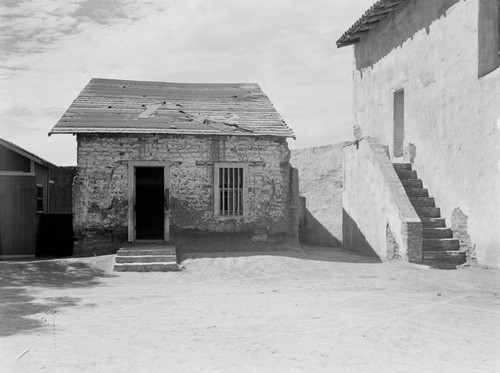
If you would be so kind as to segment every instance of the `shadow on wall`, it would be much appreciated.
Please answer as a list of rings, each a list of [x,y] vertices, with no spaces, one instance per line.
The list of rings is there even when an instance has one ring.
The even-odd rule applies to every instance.
[[[413,3],[405,4],[402,9],[395,12],[396,16],[391,16],[383,23],[383,27],[377,27],[381,30],[370,31],[370,35],[374,38],[366,37],[366,47],[362,48],[357,46],[354,48],[356,65],[357,70],[372,66],[388,54],[394,49],[400,46],[407,40],[413,37],[414,34],[423,29],[428,33],[430,32],[430,25],[436,20],[443,16],[446,17],[447,10],[460,0],[441,0],[430,2],[420,0]],[[396,30],[399,32],[387,32],[388,28],[390,30]],[[378,39],[382,41],[372,42]]]
[[[367,255],[379,258],[380,262],[380,258],[376,253],[366,239],[364,234],[359,228],[357,224],[343,208],[343,232],[344,248],[355,251],[360,252]]]
[[[322,225],[312,214],[307,208],[304,208],[304,216],[299,225],[299,240],[301,244],[306,244],[319,246],[338,247],[342,247],[342,242],[332,235],[329,230]]]
[[[0,263],[0,297],[2,301],[0,305],[0,319],[4,320],[0,327],[0,336],[7,336],[36,329],[47,328],[50,321],[50,315],[55,314],[60,307],[78,306],[81,302],[80,298],[61,296],[42,299],[35,296],[36,291],[30,287],[41,287],[62,289],[99,286],[101,278],[114,276],[101,269],[92,267],[87,264],[74,262],[66,263],[51,261],[39,261],[36,262],[12,263],[8,262]],[[46,316],[36,319],[31,317],[36,314],[43,314]]]

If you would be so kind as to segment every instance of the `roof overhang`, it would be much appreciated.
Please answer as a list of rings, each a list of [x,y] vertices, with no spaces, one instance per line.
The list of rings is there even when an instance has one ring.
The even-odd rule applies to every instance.
[[[358,19],[336,42],[338,48],[348,46],[357,43],[362,37],[367,35],[370,29],[378,25],[380,21],[385,19],[403,4],[408,2],[410,0],[379,0],[366,11],[361,18]]]
[[[1,138],[0,139],[0,145],[1,145],[25,157],[34,162],[47,167],[59,167],[54,164],[41,158],[30,152],[22,148],[17,145],[10,142]]]

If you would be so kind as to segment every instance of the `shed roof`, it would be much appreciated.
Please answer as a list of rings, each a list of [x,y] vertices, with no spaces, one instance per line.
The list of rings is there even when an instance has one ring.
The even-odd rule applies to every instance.
[[[41,165],[48,167],[59,167],[52,163],[43,159],[32,153],[24,149],[19,146],[4,139],[0,138],[0,145],[4,146],[4,147],[9,149]]]
[[[408,2],[408,0],[379,0],[368,9],[336,42],[338,48],[354,44],[358,42],[360,38],[367,34],[371,28],[375,27],[380,21],[386,18],[398,8],[402,4]]]
[[[151,133],[208,135],[237,135],[294,137],[293,131],[288,127],[270,101],[257,84],[197,84],[101,79],[92,79],[83,90],[48,134],[83,133]]]

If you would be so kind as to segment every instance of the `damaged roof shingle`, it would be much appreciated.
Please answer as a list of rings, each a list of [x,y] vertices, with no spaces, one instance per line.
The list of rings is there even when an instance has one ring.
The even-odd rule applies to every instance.
[[[48,134],[81,133],[155,133],[178,134],[235,135],[293,137],[293,132],[287,125],[257,84],[201,84],[129,81],[105,79],[92,79]]]

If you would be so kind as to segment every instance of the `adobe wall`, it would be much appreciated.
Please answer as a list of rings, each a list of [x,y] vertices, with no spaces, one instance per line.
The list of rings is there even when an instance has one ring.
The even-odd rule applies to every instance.
[[[167,161],[170,165],[170,214],[171,240],[175,241],[188,237],[202,237],[211,234],[225,234],[238,235],[270,242],[277,240],[297,242],[296,199],[299,191],[295,189],[297,196],[293,196],[292,180],[294,175],[289,164],[290,153],[285,138],[172,136],[164,135],[108,135],[78,135],[77,161],[78,169],[73,188],[73,208],[75,233],[84,247],[74,249],[78,252],[103,243],[127,241],[128,213],[128,161]],[[248,215],[234,218],[214,216],[214,190],[213,184],[214,162],[239,162],[248,164]]]
[[[372,30],[355,47],[356,64],[354,72],[354,121],[361,127],[363,135],[376,137],[389,146],[392,155],[393,111],[394,92],[400,89],[405,91],[405,114],[404,161],[411,161],[423,182],[447,221],[447,225],[457,229],[456,235],[463,237],[462,246],[483,265],[500,267],[500,207],[499,144],[500,73],[499,69],[479,78],[486,49],[478,43],[491,43],[499,39],[491,22],[478,22],[479,5],[485,6],[486,0],[449,1],[442,0],[430,3],[417,0],[411,2]],[[489,30],[490,39],[478,35],[478,25]]]
[[[345,142],[330,145],[291,150],[291,163],[293,167],[298,169],[300,180],[299,187],[300,195],[305,197],[304,220],[300,225],[299,238],[301,243],[322,246],[338,247],[342,246],[342,192],[343,182],[342,149]]]

